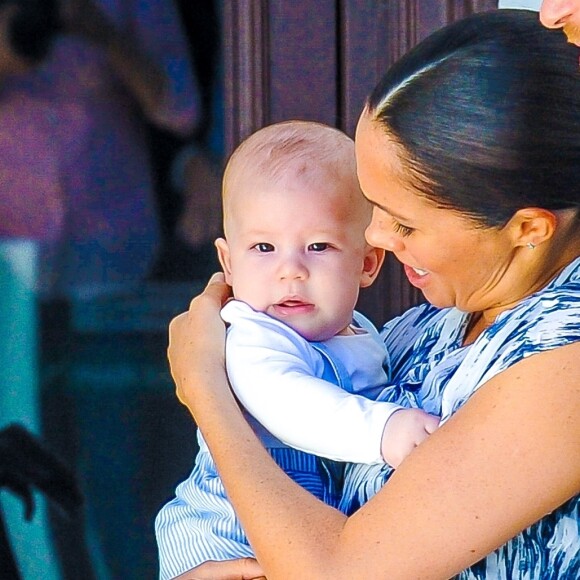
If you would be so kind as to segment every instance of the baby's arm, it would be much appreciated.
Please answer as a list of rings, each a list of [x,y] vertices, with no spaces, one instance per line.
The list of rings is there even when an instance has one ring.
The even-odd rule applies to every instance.
[[[384,461],[396,469],[412,450],[427,438],[439,425],[440,418],[429,414],[420,409],[413,408],[409,409],[403,408],[393,413],[387,421],[383,433],[381,444],[381,450]]]
[[[412,421],[409,417],[427,415],[420,411],[405,409],[401,405],[390,402],[376,402],[359,395],[350,394],[333,384],[319,378],[323,364],[319,356],[306,341],[285,330],[277,321],[265,321],[266,327],[260,325],[260,332],[252,331],[252,322],[238,320],[229,331],[226,352],[228,375],[234,391],[245,408],[272,434],[286,444],[303,451],[341,461],[372,463],[383,462],[383,449],[391,446],[400,451],[389,460],[398,462],[421,440],[415,431],[412,439],[400,437],[404,442],[396,440],[400,428],[384,429],[393,414],[405,413],[406,420],[397,419],[395,423],[408,425]]]

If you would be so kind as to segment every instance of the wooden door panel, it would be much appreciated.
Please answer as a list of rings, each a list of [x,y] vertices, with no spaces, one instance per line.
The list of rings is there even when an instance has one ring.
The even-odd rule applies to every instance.
[[[336,4],[334,0],[299,1],[277,0],[270,2],[268,8],[269,31],[270,123],[291,119],[314,120],[335,126],[337,119],[337,102],[338,94],[336,90],[337,58]]]
[[[224,5],[224,22],[223,31],[225,82],[225,144],[227,155],[247,136],[264,125],[289,119],[314,120],[337,126],[337,102],[339,95],[337,88],[337,53],[336,4],[334,0],[271,0],[225,0]]]

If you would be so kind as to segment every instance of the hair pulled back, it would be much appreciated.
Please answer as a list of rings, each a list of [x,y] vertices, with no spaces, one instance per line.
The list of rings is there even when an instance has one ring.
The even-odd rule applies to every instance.
[[[440,206],[456,210],[487,226],[503,226],[519,208],[534,207],[555,210],[580,207],[580,48],[567,43],[561,30],[546,30],[539,22],[537,13],[523,10],[497,10],[471,16],[437,31],[411,50],[388,71],[367,100],[367,109],[371,116],[402,149],[401,158],[409,184]]]

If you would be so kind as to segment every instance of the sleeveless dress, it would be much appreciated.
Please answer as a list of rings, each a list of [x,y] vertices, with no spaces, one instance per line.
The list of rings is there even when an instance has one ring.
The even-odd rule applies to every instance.
[[[426,304],[416,307],[386,325],[382,333],[389,353],[392,376],[395,382],[412,396],[420,407],[447,420],[484,384],[494,376],[526,357],[579,341],[580,337],[580,258],[577,258],[543,289],[523,301],[511,310],[503,312],[491,326],[471,345],[462,347],[462,339],[470,316],[455,309],[439,310]],[[576,580],[580,578],[580,495],[577,495],[476,564],[458,575],[459,580]],[[347,469],[340,510],[351,514],[377,492],[392,473],[389,466],[352,464]]]

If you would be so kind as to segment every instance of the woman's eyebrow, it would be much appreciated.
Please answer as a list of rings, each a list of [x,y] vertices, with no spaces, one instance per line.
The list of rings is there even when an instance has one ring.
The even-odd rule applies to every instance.
[[[372,206],[376,207],[380,209],[394,218],[403,222],[408,222],[413,221],[409,218],[394,212],[385,206],[379,203],[366,198]]]

